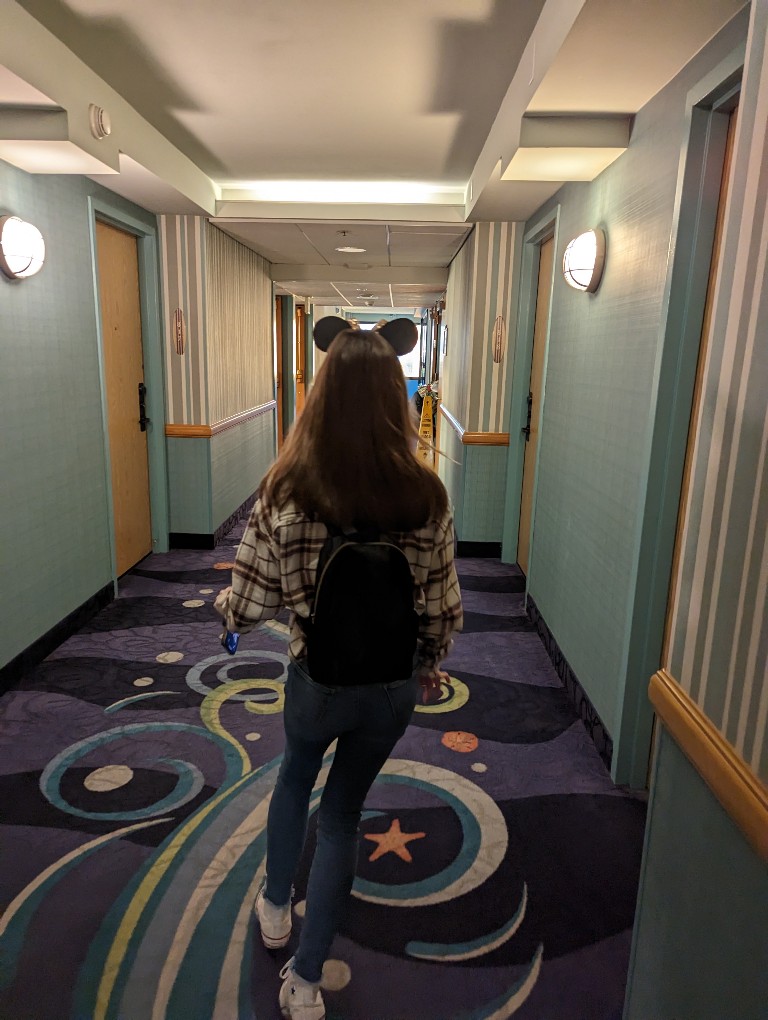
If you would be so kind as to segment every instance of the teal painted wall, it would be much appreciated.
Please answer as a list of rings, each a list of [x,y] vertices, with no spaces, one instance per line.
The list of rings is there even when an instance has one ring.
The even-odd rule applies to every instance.
[[[672,738],[662,728],[648,817],[645,851],[624,1020],[764,1020],[768,1015],[768,872]]]
[[[438,457],[438,473],[445,485],[454,510],[454,520],[457,537],[462,541],[485,542],[500,542],[503,531],[507,464],[507,447],[499,447],[476,445],[463,445],[457,433],[443,417],[440,426],[439,448],[445,456]]]
[[[731,744],[735,754],[757,777],[768,778],[768,768],[759,748],[765,739],[768,686],[766,671],[766,572],[768,568],[764,472],[768,450],[765,391],[766,353],[764,326],[768,302],[765,256],[768,233],[768,163],[766,159],[765,111],[768,98],[768,4],[753,4],[731,176],[731,199],[726,206],[721,266],[714,298],[710,347],[705,365],[703,395],[692,461],[689,522],[684,530],[671,631],[673,637],[669,668],[683,690]],[[663,725],[653,774],[624,1020],[766,1020],[768,1016],[768,870]]]
[[[503,527],[507,461],[507,447],[472,445],[464,447],[464,487],[461,541],[501,542]]]
[[[213,436],[210,442],[211,474],[211,490],[213,494],[212,525],[214,530],[233,513],[254,493],[276,454],[276,411],[270,410],[235,427],[227,429]]]
[[[462,539],[464,492],[464,474],[465,470],[464,455],[465,450],[457,433],[442,416],[439,425],[439,449],[444,456],[437,456],[437,471],[446,488],[453,507],[455,532]]]
[[[170,512],[170,532],[177,534],[210,535],[255,492],[263,476],[274,459],[276,451],[276,417],[274,409],[224,430],[209,438],[167,438]]]
[[[15,283],[0,277],[0,428],[3,438],[0,449],[0,664],[5,664],[111,580],[108,497],[98,358],[97,324],[89,230],[88,196],[100,196],[152,228],[155,217],[84,178],[65,176],[31,176],[0,161],[0,211],[19,215],[39,226],[48,247],[45,267],[36,277]]]
[[[190,438],[168,437],[166,441],[169,494],[169,529],[170,533],[199,534],[212,534],[214,530],[212,506],[210,438]]]
[[[529,584],[530,591],[561,648],[612,736],[620,731],[623,686],[639,544],[641,499],[647,477],[655,389],[663,332],[663,315],[680,155],[686,138],[686,95],[691,88],[745,39],[747,18],[740,14],[661,92],[636,117],[629,149],[592,183],[567,185],[528,222],[531,226],[547,210],[560,206],[558,265],[567,241],[596,224],[607,229],[606,269],[599,291],[591,296],[572,290],[557,276],[553,294]]]

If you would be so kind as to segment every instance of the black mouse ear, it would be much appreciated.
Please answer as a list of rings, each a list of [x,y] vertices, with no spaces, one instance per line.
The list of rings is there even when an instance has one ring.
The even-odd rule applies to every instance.
[[[398,357],[410,353],[416,345],[419,339],[418,328],[412,320],[405,318],[398,318],[388,322],[377,330],[391,345]]]
[[[337,316],[325,316],[316,322],[313,329],[313,336],[315,344],[321,351],[326,352],[331,343],[340,332],[350,328],[349,322]]]

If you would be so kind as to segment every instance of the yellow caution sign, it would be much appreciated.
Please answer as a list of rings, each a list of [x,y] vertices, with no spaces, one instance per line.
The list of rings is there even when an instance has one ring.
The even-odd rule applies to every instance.
[[[433,432],[433,399],[431,395],[425,394],[423,400],[419,431],[418,455],[427,462],[433,463],[434,457],[432,448],[434,439]]]

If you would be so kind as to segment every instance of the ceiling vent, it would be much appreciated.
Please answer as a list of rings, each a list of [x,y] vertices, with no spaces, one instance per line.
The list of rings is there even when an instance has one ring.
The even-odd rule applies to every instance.
[[[103,108],[95,104],[89,104],[89,120],[91,132],[94,137],[100,141],[111,134],[111,120],[107,111]]]

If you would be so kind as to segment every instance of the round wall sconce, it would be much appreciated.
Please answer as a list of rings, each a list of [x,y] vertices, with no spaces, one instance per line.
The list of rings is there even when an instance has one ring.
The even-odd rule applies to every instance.
[[[45,242],[38,228],[16,216],[7,215],[0,217],[0,269],[11,279],[23,278],[35,275],[43,267],[45,256]]]
[[[606,242],[604,230],[595,227],[570,241],[565,250],[563,258],[563,276],[570,286],[578,290],[593,293],[598,289],[604,267]]]

